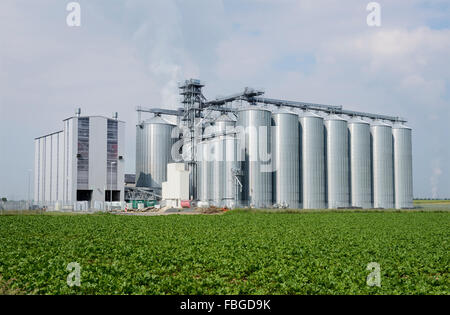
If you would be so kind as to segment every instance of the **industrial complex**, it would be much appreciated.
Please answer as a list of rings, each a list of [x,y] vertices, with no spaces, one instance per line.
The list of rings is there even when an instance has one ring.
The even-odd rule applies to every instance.
[[[403,118],[347,110],[342,107],[266,98],[263,91],[247,88],[243,92],[207,101],[202,92],[204,86],[200,80],[190,79],[179,85],[183,106],[176,110],[137,107],[138,121],[135,140],[124,138],[125,123],[118,120],[116,114],[113,118],[81,116],[80,110],[76,116],[65,120],[63,131],[35,139],[35,204],[56,209],[71,206],[75,209],[111,209],[113,205],[123,208],[151,202],[162,207],[279,208],[305,209],[388,208],[413,208],[412,165],[412,132]],[[124,141],[136,141],[136,173],[124,175]]]

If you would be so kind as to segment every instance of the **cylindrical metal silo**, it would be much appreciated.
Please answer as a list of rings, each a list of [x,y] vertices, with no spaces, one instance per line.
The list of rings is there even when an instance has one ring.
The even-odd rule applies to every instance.
[[[223,193],[222,206],[229,208],[234,208],[239,206],[240,195],[240,191],[237,180],[236,173],[240,168],[240,162],[238,159],[238,151],[239,145],[238,138],[233,135],[229,135],[224,137],[220,140],[224,142],[225,154],[225,168],[223,181],[224,188]]]
[[[273,202],[278,206],[288,207],[294,209],[301,208],[300,197],[300,137],[299,116],[293,113],[282,112],[272,114],[272,152],[274,169],[273,176]]]
[[[209,176],[208,164],[205,157],[207,156],[208,152],[208,141],[203,141],[198,144],[197,149],[197,159],[196,159],[198,167],[197,168],[197,177],[198,175],[197,183],[198,187],[197,188],[197,193],[198,193],[197,197],[199,201],[205,202],[209,202],[209,197],[208,193],[209,185],[209,180],[208,176]]]
[[[237,126],[244,129],[240,131],[239,137],[245,152],[243,164],[243,181],[242,204],[258,208],[266,208],[272,206],[272,167],[271,144],[271,111],[264,109],[255,107],[242,109],[237,112],[238,115]]]
[[[197,145],[197,150],[198,154],[197,159],[197,199],[203,202],[211,203],[213,198],[212,197],[213,192],[212,188],[213,184],[212,179],[213,177],[211,165],[212,165],[211,141],[211,137],[214,131],[213,126],[209,125],[205,125],[203,136],[204,140],[200,141]]]
[[[326,179],[327,187],[326,192],[329,209],[345,208],[350,206],[350,187],[349,178],[350,174],[349,169],[348,131],[347,122],[346,120],[336,115],[330,115],[325,118],[326,146],[326,165],[327,175]]]
[[[176,140],[172,138],[172,130],[176,126],[160,117],[155,117],[145,121],[141,124],[137,126],[136,147],[136,184],[138,187],[161,188],[162,182],[167,181],[167,164],[173,161],[171,152],[172,147]]]
[[[303,208],[308,209],[321,209],[326,208],[325,191],[325,179],[324,132],[324,125],[323,118],[312,113],[303,113],[300,118],[301,126],[301,137],[302,141],[301,162]]]
[[[214,127],[214,132],[215,138],[212,140],[214,153],[212,164],[213,174],[213,204],[218,207],[225,206],[224,200],[225,200],[227,174],[226,163],[227,153],[226,140],[225,142],[226,135],[234,131],[235,121],[230,118],[226,115],[223,115],[215,120]]]
[[[224,135],[233,132],[236,122],[227,115],[222,115],[215,120],[214,125],[214,132],[216,136]]]
[[[392,131],[393,135],[394,157],[394,189],[395,193],[394,196],[396,209],[413,208],[413,186],[412,163],[412,129],[402,124],[394,124]]]
[[[371,149],[371,140],[370,125],[369,123],[358,118],[354,118],[348,122],[349,138],[350,177],[351,197],[351,206],[359,208],[368,209],[373,207],[372,202],[372,172]]]
[[[224,162],[223,164],[225,150],[224,152],[223,144],[219,137],[216,137],[209,140],[210,152],[210,162],[211,174],[212,204],[217,207],[221,206],[223,190],[224,190],[223,184],[224,170]]]
[[[393,142],[392,127],[389,125],[380,121],[376,121],[371,124],[372,146],[372,159],[373,167],[372,165],[373,181],[373,196],[374,208],[386,208],[384,209],[394,208],[394,181],[393,158]]]

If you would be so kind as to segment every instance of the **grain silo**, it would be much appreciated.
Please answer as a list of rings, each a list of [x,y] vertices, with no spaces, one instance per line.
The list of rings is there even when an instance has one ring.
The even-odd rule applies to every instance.
[[[162,182],[167,181],[167,164],[172,162],[172,147],[176,140],[172,136],[172,132],[175,126],[161,117],[156,116],[137,125],[136,134],[136,184],[138,187],[161,188]]]
[[[349,176],[349,163],[348,140],[348,128],[346,120],[336,115],[330,115],[325,118],[326,146],[326,158],[327,194],[328,208],[333,209],[350,207]]]
[[[224,159],[224,171],[221,185],[223,186],[221,205],[222,207],[233,208],[239,205],[240,198],[240,190],[237,182],[236,173],[240,168],[240,163],[238,157],[238,151],[239,145],[238,138],[233,135],[229,135],[219,138],[225,150]]]
[[[402,124],[394,124],[392,131],[393,135],[394,161],[394,190],[395,208],[400,209],[413,207],[413,186],[412,163],[412,129]]]
[[[227,134],[234,132],[235,121],[230,118],[226,115],[223,115],[215,120],[214,127],[214,133],[215,137],[212,141],[214,149],[214,155],[212,163],[213,188],[213,204],[216,206],[221,207],[225,205],[224,203],[226,191],[226,183],[230,178],[228,173],[226,161],[227,157]],[[229,147],[228,149],[233,152],[235,148]]]
[[[359,208],[406,208],[412,206],[412,191],[411,130],[401,125],[407,121],[401,117],[346,110],[341,106],[268,98],[263,90],[247,88],[240,92],[208,100],[202,93],[203,85],[200,80],[190,79],[179,85],[183,108],[175,110],[138,108],[138,113],[145,112],[158,116],[163,115],[176,116],[178,127],[186,129],[182,137],[184,163],[190,174],[189,190],[191,198],[221,207],[249,206],[258,208],[283,207],[313,209],[354,207]],[[198,132],[206,124],[212,124],[209,132],[205,131],[203,135]],[[191,153],[200,152],[202,156],[200,160],[192,160]],[[142,156],[137,158],[137,164],[144,164]],[[236,123],[231,117],[237,117]]]
[[[245,154],[242,167],[243,175],[243,182],[242,203],[245,205],[258,208],[266,208],[272,206],[272,174],[271,139],[271,111],[261,108],[254,107],[237,110],[238,119],[237,126],[241,128],[239,136]]]
[[[272,114],[272,152],[274,169],[273,176],[273,202],[278,206],[293,208],[301,208],[300,197],[300,135],[299,118],[297,114],[285,112],[280,112]]]
[[[373,194],[373,198],[374,208],[383,208],[385,209],[394,208],[394,181],[393,158],[393,145],[392,126],[377,120],[371,124],[372,150],[372,154]]]
[[[323,118],[310,112],[305,112],[300,116],[301,128],[301,136],[302,146],[301,161],[303,208],[308,209],[321,209],[326,208],[325,193],[325,180],[324,133],[324,125]]]
[[[208,145],[208,141],[201,141],[197,146],[197,164],[198,162],[197,173],[198,178],[197,183],[198,183],[197,192],[197,199],[200,201],[209,203],[210,199],[209,192],[209,185],[210,187],[209,178],[209,166],[208,162],[206,158],[209,150]]]
[[[372,172],[371,149],[371,144],[370,123],[367,122],[359,118],[354,118],[348,121],[349,139],[350,178],[351,206],[353,207],[367,209],[372,207]]]

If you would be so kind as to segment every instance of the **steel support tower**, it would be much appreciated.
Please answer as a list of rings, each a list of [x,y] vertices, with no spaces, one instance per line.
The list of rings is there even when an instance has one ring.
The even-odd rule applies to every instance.
[[[196,151],[196,144],[198,140],[198,135],[201,135],[201,124],[198,128],[197,123],[202,117],[202,110],[204,109],[204,105],[207,100],[202,93],[202,89],[204,86],[199,79],[189,79],[179,85],[180,93],[182,97],[182,103],[184,107],[184,114],[182,118],[182,122],[184,126],[183,135],[184,141],[183,152],[186,158],[185,151],[186,148],[190,151],[185,162],[190,172],[190,195],[193,200],[197,199],[197,165],[195,157]]]

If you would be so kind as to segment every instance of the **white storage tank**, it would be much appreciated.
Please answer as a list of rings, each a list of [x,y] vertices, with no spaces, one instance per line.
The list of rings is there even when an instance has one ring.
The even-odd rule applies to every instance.
[[[167,165],[173,161],[171,149],[176,140],[172,136],[172,131],[176,126],[160,117],[154,117],[138,125],[136,131],[136,183],[137,187],[161,188],[162,183],[167,181]]]
[[[413,208],[413,186],[412,163],[412,132],[411,128],[399,123],[393,125],[392,133],[393,131],[394,155],[394,165],[395,207],[396,209]]]
[[[244,129],[239,135],[239,139],[242,143],[244,149],[243,168],[243,181],[242,204],[248,206],[258,208],[267,208],[272,206],[272,165],[271,142],[271,111],[261,108],[251,107],[243,109],[237,111],[238,118],[237,122],[237,126]]]
[[[336,115],[330,115],[325,118],[326,146],[327,194],[328,208],[332,209],[343,208],[347,208],[350,206],[349,165],[348,128],[346,120]]]
[[[303,208],[308,209],[322,209],[326,208],[325,193],[325,180],[324,133],[324,125],[323,118],[310,112],[305,112],[300,116],[302,145],[301,162]]]
[[[390,125],[380,121],[374,121],[371,125],[372,147],[373,196],[374,208],[378,208],[389,209],[394,208],[394,180],[393,157],[393,141],[392,128]]]
[[[273,176],[273,201],[275,205],[294,209],[301,208],[300,197],[300,127],[299,118],[297,114],[286,112],[279,112],[272,115],[272,149],[274,169]]]
[[[197,184],[198,185],[197,189],[198,197],[197,195],[198,200],[208,204],[209,205],[210,200],[209,191],[209,187],[211,184],[209,181],[209,164],[207,160],[208,153],[209,149],[208,145],[208,141],[203,141],[198,144],[197,149],[197,173],[198,177]]]
[[[222,207],[226,206],[225,197],[227,188],[226,183],[230,178],[228,173],[226,160],[227,158],[227,134],[234,133],[235,121],[226,115],[223,115],[215,120],[214,127],[214,133],[215,137],[212,141],[214,154],[212,163],[213,181],[212,190],[213,188],[213,204],[218,207]],[[230,147],[228,148],[233,154],[234,149]]]
[[[371,142],[370,123],[367,122],[359,118],[354,118],[348,121],[349,139],[350,176],[351,198],[351,206],[358,208],[368,209],[373,207],[372,200],[372,172],[371,149]]]

